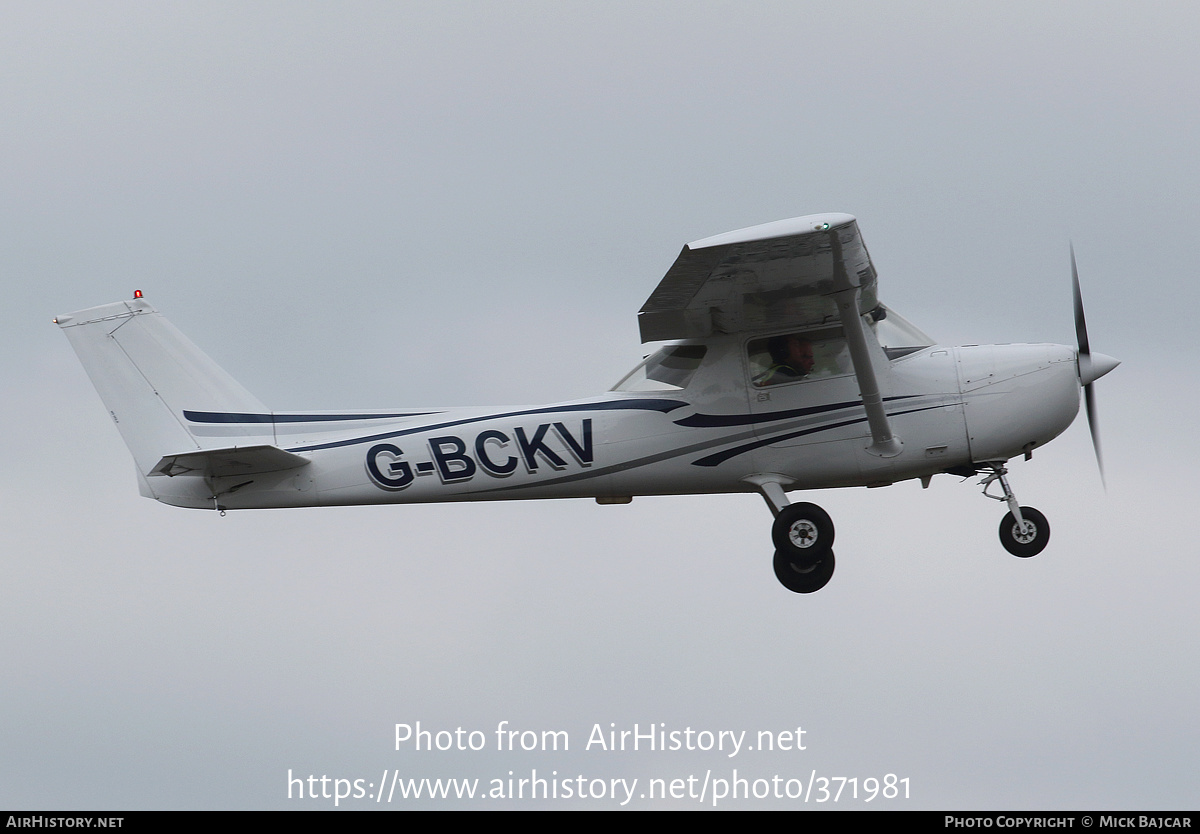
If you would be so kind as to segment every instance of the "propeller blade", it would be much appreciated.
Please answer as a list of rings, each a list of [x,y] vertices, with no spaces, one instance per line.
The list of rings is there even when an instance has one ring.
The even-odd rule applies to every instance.
[[[1090,349],[1088,339],[1075,255],[1072,242],[1070,250],[1073,286],[1074,308],[1074,316],[1079,356],[1090,357]]]
[[[1090,383],[1084,386],[1086,413],[1101,480],[1103,486],[1106,490],[1106,482],[1103,464],[1093,385]]]
[[[1090,349],[1075,255],[1072,242],[1071,247],[1071,262],[1074,304],[1074,315],[1078,349],[1077,361],[1080,380],[1084,390],[1086,414],[1097,463],[1103,486],[1106,487],[1099,434],[1096,403],[1092,383],[1120,363],[1116,359],[1098,353],[1094,363]]]

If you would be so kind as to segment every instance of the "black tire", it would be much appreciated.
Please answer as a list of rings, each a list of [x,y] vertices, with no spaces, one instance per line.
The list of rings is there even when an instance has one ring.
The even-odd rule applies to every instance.
[[[777,550],[774,557],[774,570],[777,578],[784,587],[793,592],[803,594],[812,593],[821,589],[828,583],[835,569],[835,558],[833,552],[829,551],[814,564],[810,560],[798,561],[791,558],[785,551]]]
[[[772,529],[772,539],[776,549],[788,553],[791,559],[801,562],[815,563],[832,550],[834,539],[834,525],[828,514],[819,506],[809,503],[794,503],[788,505],[776,516]]]
[[[1033,530],[1022,535],[1018,530],[1015,517],[1011,511],[1005,515],[999,527],[999,536],[1002,544],[1009,553],[1021,558],[1028,558],[1039,554],[1048,544],[1050,533],[1050,527],[1044,515],[1034,508],[1021,506],[1020,510],[1024,520],[1033,525]]]

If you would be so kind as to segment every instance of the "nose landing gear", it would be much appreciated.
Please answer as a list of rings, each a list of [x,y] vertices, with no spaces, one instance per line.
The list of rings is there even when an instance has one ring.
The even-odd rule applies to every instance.
[[[1050,527],[1044,515],[1032,507],[1020,507],[1007,481],[1007,468],[1001,463],[986,464],[993,472],[981,481],[984,495],[995,500],[1005,501],[1010,509],[999,526],[999,535],[1002,545],[1010,553],[1021,558],[1028,558],[1037,555],[1046,547],[1050,534]],[[1004,495],[993,495],[988,492],[989,486],[997,480],[1000,484]]]

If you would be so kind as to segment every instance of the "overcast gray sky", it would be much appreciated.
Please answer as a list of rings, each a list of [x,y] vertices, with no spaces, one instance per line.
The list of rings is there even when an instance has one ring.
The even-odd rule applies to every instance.
[[[7,3],[0,33],[0,329],[6,476],[1,483],[0,806],[55,809],[326,808],[331,802],[287,800],[287,773],[377,781],[386,768],[417,777],[493,777],[684,778],[908,777],[910,800],[839,801],[838,808],[1195,808],[1200,564],[1194,540],[1197,390],[1193,237],[1200,212],[1198,13],[1190,3],[424,3]],[[1109,487],[1102,490],[1083,421],[1011,474],[1019,498],[1049,516],[1054,538],[1039,558],[1014,560],[995,541],[1002,508],[957,479],[811,494],[838,523],[838,574],[818,595],[788,594],[772,576],[768,510],[755,496],[641,499],[617,508],[579,501],[216,513],[171,509],[138,497],[130,459],[52,316],[145,292],[150,301],[261,399],[278,410],[541,403],[603,391],[640,358],[635,313],[685,242],[756,223],[825,210],[855,213],[879,272],[879,297],[947,344],[1073,340],[1067,241],[1079,254],[1092,346],[1125,362],[1097,385]],[[583,749],[593,724],[718,731],[805,729],[803,752],[611,753]],[[524,729],[569,731],[569,753],[394,751],[395,723],[438,729]],[[616,807],[608,799],[511,803],[513,807]]]

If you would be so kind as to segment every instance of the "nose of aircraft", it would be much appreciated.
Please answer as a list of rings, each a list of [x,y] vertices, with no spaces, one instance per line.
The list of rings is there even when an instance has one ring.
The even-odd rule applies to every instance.
[[[1077,362],[1080,384],[1085,386],[1104,376],[1120,364],[1120,360],[1102,353],[1079,353]]]

